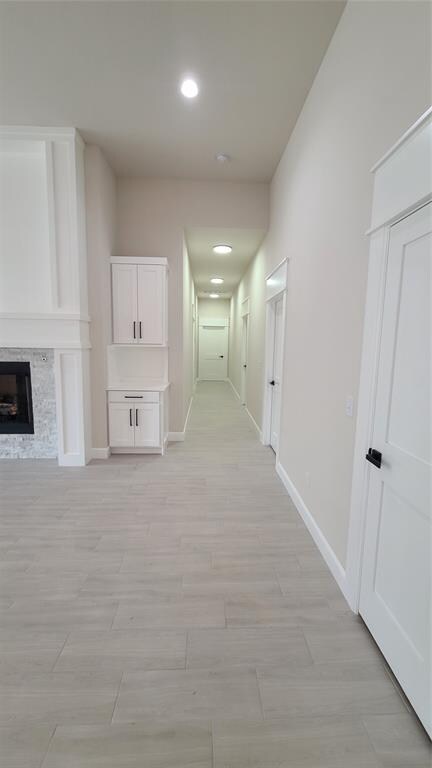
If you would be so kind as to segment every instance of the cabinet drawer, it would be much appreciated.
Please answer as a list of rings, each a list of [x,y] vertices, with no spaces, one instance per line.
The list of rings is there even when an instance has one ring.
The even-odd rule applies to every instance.
[[[159,403],[159,392],[128,391],[110,391],[108,394],[108,402],[135,403]]]

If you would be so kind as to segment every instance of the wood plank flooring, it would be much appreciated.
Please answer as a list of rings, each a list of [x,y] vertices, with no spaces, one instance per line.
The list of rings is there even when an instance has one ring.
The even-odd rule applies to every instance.
[[[360,620],[350,612],[274,470],[274,454],[260,445],[253,427],[227,383],[201,383],[194,400],[186,442],[171,445],[166,456],[120,456],[82,468],[61,469],[51,461],[0,461],[1,505],[0,552],[0,768],[425,768],[431,765],[430,745]]]

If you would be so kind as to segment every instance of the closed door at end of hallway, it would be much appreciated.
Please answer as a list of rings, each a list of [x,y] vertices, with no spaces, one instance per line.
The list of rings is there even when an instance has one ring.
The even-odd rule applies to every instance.
[[[226,380],[228,373],[228,326],[223,324],[211,324],[210,322],[199,326],[199,378],[203,380]]]

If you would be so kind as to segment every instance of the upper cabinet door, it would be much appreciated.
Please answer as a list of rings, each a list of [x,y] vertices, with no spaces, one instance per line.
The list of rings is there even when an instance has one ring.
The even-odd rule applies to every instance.
[[[112,264],[112,271],[113,316],[113,343],[124,344],[137,343],[138,337],[137,296],[137,266],[133,264]]]
[[[138,277],[138,324],[137,333],[138,343],[153,345],[164,345],[166,341],[165,319],[166,315],[166,298],[165,294],[166,280],[166,270],[164,266],[158,265],[139,265],[137,269]]]

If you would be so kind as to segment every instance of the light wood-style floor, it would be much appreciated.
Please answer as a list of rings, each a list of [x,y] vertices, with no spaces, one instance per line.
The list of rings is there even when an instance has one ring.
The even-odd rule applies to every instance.
[[[83,468],[61,469],[50,461],[0,462],[1,501],[0,768],[425,768],[431,764],[428,742],[394,683],[362,623],[349,610],[276,475],[272,450],[261,447],[250,421],[226,383],[199,384],[185,443],[172,444],[166,457],[121,456]]]

